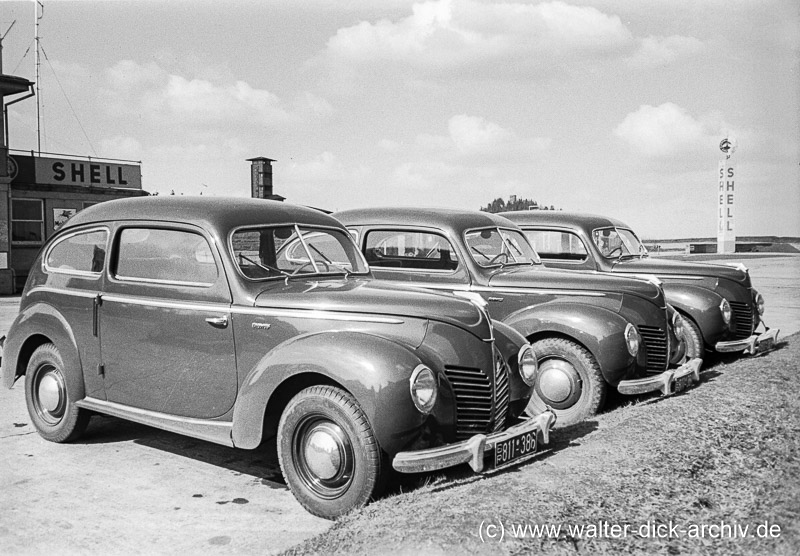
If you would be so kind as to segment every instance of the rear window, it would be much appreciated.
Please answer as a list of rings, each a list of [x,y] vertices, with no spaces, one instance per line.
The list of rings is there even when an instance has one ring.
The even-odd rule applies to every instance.
[[[48,271],[79,274],[94,274],[99,275],[103,270],[106,254],[108,235],[107,229],[93,229],[68,235],[56,241],[49,250],[45,259],[45,266]]]

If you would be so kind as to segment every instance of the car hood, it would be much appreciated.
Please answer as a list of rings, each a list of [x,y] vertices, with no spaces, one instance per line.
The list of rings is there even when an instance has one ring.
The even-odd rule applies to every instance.
[[[626,293],[638,295],[653,300],[658,299],[661,294],[661,289],[656,285],[643,279],[638,279],[599,273],[593,271],[563,270],[527,266],[501,269],[491,276],[488,284],[492,287],[543,288],[556,290],[585,291],[593,291],[613,293]]]
[[[346,279],[301,280],[277,281],[266,283],[255,299],[255,306],[264,308],[302,310],[365,314],[387,317],[428,319],[445,322],[467,330],[484,340],[492,336],[483,311],[479,310],[473,303],[450,294],[440,293],[382,280],[350,277]]]
[[[749,273],[736,267],[721,264],[701,263],[648,258],[634,259],[622,261],[615,263],[612,270],[619,273],[630,273],[653,274],[657,276],[669,276],[673,275],[696,276],[715,278],[722,278],[742,283],[747,281]]]

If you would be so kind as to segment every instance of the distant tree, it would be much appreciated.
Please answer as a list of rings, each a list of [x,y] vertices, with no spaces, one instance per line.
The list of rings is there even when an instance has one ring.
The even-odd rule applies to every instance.
[[[511,196],[508,202],[501,198],[497,198],[479,209],[484,212],[495,213],[506,211],[524,211],[533,209],[548,210],[556,210],[552,204],[549,208],[545,205],[539,205],[537,201],[530,199]]]

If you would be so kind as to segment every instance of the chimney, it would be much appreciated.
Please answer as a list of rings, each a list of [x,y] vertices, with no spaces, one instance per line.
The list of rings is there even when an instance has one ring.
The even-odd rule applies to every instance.
[[[251,197],[271,200],[282,201],[286,198],[273,194],[272,163],[275,160],[264,157],[258,157],[246,160],[251,161]]]

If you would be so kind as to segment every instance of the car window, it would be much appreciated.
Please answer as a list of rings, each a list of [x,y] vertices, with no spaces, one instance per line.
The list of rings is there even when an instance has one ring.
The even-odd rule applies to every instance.
[[[634,233],[630,230],[622,228],[610,228],[595,229],[592,233],[592,240],[605,258],[639,257],[647,255],[647,250]]]
[[[108,235],[108,231],[104,229],[94,229],[68,235],[56,241],[49,250],[45,260],[46,270],[53,272],[100,274],[102,272],[105,261]]]
[[[587,250],[579,237],[571,232],[547,230],[526,230],[525,234],[541,258],[555,260],[571,262],[582,262],[586,260],[588,256]]]
[[[234,259],[242,272],[247,278],[258,279],[308,275],[320,273],[364,273],[368,269],[349,234],[339,230],[304,227],[290,225],[285,226],[250,228],[235,231],[231,239]]]
[[[369,264],[376,267],[393,267],[397,268],[452,271],[457,269],[459,259],[451,244],[445,237],[438,234],[418,231],[371,231],[366,235],[365,255]]]
[[[116,260],[115,275],[116,279],[197,286],[212,286],[217,280],[218,272],[214,258],[207,241],[202,235],[181,230],[141,228],[126,228],[120,231]]]
[[[523,234],[518,231],[495,228],[486,228],[478,230],[472,230],[465,233],[465,242],[469,251],[470,255],[477,264],[483,267],[512,264],[540,264],[540,259]]]

